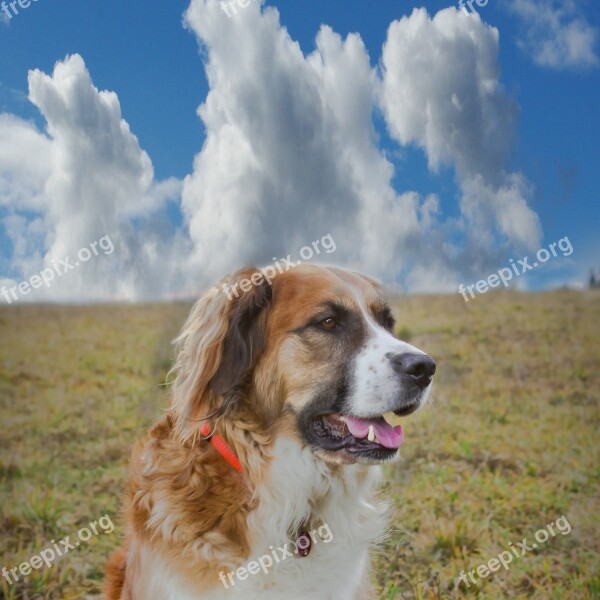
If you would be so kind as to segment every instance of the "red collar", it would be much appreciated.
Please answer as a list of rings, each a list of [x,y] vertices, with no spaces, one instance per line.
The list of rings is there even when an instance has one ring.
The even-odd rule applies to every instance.
[[[210,441],[216,449],[231,466],[239,472],[243,472],[241,464],[238,458],[231,448],[224,439],[223,437],[218,434],[211,434],[209,423],[205,423],[200,427],[200,432],[205,439]]]

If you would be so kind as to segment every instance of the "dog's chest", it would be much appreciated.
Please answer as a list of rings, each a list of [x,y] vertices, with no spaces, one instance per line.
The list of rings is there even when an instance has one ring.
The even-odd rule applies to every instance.
[[[248,517],[248,533],[251,545],[251,553],[242,564],[232,564],[218,574],[221,583],[199,594],[185,585],[183,581],[155,582],[164,592],[159,600],[222,600],[236,598],[247,600],[304,600],[311,597],[320,600],[353,600],[364,579],[368,576],[370,546],[380,539],[385,527],[386,504],[375,500],[374,493],[379,482],[380,472],[378,467],[365,468],[358,465],[344,467],[334,476],[328,466],[291,440],[277,441],[268,477],[257,492],[257,507]],[[298,531],[304,531],[310,540],[310,553],[302,557],[295,544],[306,545],[306,539],[302,541],[297,538]]]
[[[379,481],[380,471],[378,467],[365,468],[358,465],[345,467],[335,474],[307,448],[302,448],[293,440],[281,440],[276,443],[274,457],[267,482],[258,492],[258,507],[248,519],[252,553],[244,567],[247,572],[227,572],[221,592],[246,598],[310,598],[347,600],[353,598],[368,568],[370,545],[379,540],[385,526],[385,504],[375,501],[374,493]],[[297,546],[304,547],[310,539],[310,551],[307,557],[301,556]],[[303,539],[296,536],[299,531],[305,532]],[[240,582],[238,574],[245,577]],[[220,594],[214,598],[227,596]]]

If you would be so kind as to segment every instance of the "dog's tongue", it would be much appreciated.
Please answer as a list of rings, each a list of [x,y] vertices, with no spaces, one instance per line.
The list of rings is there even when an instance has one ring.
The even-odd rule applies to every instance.
[[[403,441],[404,436],[402,426],[398,425],[394,427],[383,420],[379,420],[361,419],[347,414],[345,421],[349,431],[354,437],[362,439],[368,436],[370,426],[374,426],[373,427],[377,442],[381,445],[387,448],[398,448]]]

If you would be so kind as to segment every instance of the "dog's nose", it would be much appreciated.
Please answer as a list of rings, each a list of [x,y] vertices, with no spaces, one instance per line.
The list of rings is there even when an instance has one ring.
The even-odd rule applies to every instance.
[[[395,371],[400,375],[410,377],[419,388],[423,389],[429,385],[436,370],[436,364],[434,360],[426,354],[404,353],[405,354],[393,355],[390,359]]]

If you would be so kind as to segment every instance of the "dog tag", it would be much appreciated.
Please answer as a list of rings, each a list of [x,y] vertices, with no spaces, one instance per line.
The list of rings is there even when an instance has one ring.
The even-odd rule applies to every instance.
[[[303,557],[307,557],[311,549],[312,542],[310,537],[305,530],[300,530],[297,535],[296,542],[296,546],[298,550],[298,554]]]

